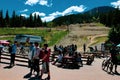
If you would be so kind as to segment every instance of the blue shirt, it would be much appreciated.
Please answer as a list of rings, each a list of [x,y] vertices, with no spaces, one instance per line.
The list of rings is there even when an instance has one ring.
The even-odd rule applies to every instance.
[[[17,45],[15,44],[12,45],[12,50],[11,54],[16,54],[17,50]]]
[[[31,51],[34,49],[34,45],[32,44],[29,48],[30,52]]]

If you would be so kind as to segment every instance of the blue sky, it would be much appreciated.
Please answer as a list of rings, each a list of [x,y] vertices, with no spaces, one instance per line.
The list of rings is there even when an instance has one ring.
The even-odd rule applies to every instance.
[[[120,0],[0,0],[0,10],[3,10],[4,15],[6,12],[6,10],[8,10],[11,17],[12,12],[15,11],[17,15],[22,15],[28,17],[31,12],[34,16],[35,13],[40,16],[43,21],[50,21],[59,16],[62,16],[71,14],[84,12],[88,10],[92,9],[96,7],[103,6],[111,6],[115,7],[120,6]]]

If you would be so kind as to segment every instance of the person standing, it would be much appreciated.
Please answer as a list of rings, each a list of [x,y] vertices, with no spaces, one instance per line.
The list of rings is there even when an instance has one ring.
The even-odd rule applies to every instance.
[[[14,41],[14,44],[10,47],[12,47],[11,54],[10,66],[13,67],[15,64],[15,56],[17,52],[17,41]]]
[[[32,57],[32,52],[34,48],[34,46],[32,42],[31,42],[29,47],[28,60],[28,66],[30,69]]]
[[[0,61],[1,63],[1,59],[2,51],[3,47],[1,43],[0,46]]]
[[[110,49],[111,56],[111,60],[113,64],[114,67],[115,65],[115,71],[113,71],[117,74],[118,74],[117,69],[118,62],[117,58],[118,50],[116,50],[116,46],[114,44],[111,50]]]
[[[30,41],[30,37],[27,37],[26,40],[24,47],[24,48],[29,55],[29,51]]]
[[[32,51],[32,56],[31,57],[32,61],[32,65],[30,71],[30,73],[31,75],[33,70],[37,72],[36,78],[37,76],[38,78],[40,70],[39,63],[40,58],[39,57],[41,49],[39,47],[39,43],[37,42],[35,42],[34,45],[35,46]]]
[[[101,45],[101,51],[104,58],[105,56],[105,47],[103,42]]]
[[[29,47],[30,45],[30,37],[27,37],[25,45],[25,47]]]
[[[84,54],[86,51],[86,44],[84,42],[83,47]]]
[[[43,54],[42,63],[42,68],[40,78],[42,78],[44,72],[48,74],[46,75],[48,75],[46,79],[50,80],[50,73],[49,64],[50,60],[49,60],[51,52],[51,49],[48,48],[48,44],[44,44],[44,46],[42,50]]]
[[[96,45],[95,48],[95,52],[99,51],[98,50]]]
[[[1,58],[2,52],[2,48],[0,46],[0,61],[1,63]]]

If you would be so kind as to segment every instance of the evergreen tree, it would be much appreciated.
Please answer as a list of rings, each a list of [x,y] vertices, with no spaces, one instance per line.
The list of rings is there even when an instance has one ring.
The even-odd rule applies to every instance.
[[[20,27],[21,27],[25,26],[26,22],[26,18],[24,16],[20,15],[19,19],[20,17]]]
[[[8,10],[6,11],[5,22],[6,26],[9,27],[10,25],[10,20]]]
[[[3,12],[4,11],[0,10],[0,27],[4,26],[3,25]]]
[[[16,20],[15,22],[16,18],[16,14],[15,11],[13,11],[11,21],[11,27],[16,27],[16,22],[15,24]]]
[[[113,15],[113,23],[114,27],[120,27],[120,11],[118,7],[114,12]]]
[[[109,35],[108,35],[109,41],[111,41],[116,44],[116,45],[120,43],[120,20],[119,20],[120,19],[120,10],[117,8],[113,13],[113,14],[112,13],[109,13],[109,17],[110,18],[109,21],[111,21],[110,23],[111,23],[110,27],[112,27],[112,29],[110,30]],[[110,14],[112,14],[111,16]],[[111,21],[112,20],[112,21]]]
[[[39,15],[37,17],[37,27],[41,27],[42,25],[42,21]]]
[[[34,16],[32,13],[33,19],[33,27],[38,27],[36,26],[37,24],[37,17],[35,12]]]
[[[120,28],[118,28],[118,29],[113,27],[110,31],[109,34],[108,39],[109,37],[109,41],[111,41],[117,45],[118,44],[120,44]]]
[[[34,20],[32,14],[30,14],[29,20],[28,24],[29,22],[28,26],[30,27],[34,27],[33,20]]]
[[[43,23],[43,27],[47,27],[47,22],[46,21]]]

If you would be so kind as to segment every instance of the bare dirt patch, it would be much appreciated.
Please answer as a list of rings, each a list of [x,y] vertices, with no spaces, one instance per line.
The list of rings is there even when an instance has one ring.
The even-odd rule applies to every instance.
[[[95,42],[95,38],[98,37],[103,37],[103,36],[107,37],[108,35],[109,30],[111,29],[104,26],[97,26],[94,22],[94,25],[87,24],[83,25],[77,24],[73,25],[69,25],[69,32],[70,30],[69,34],[64,37],[57,45],[63,45],[64,46],[72,44],[76,44],[80,50],[82,49],[82,45],[85,43],[86,43],[88,48],[90,46]]]

